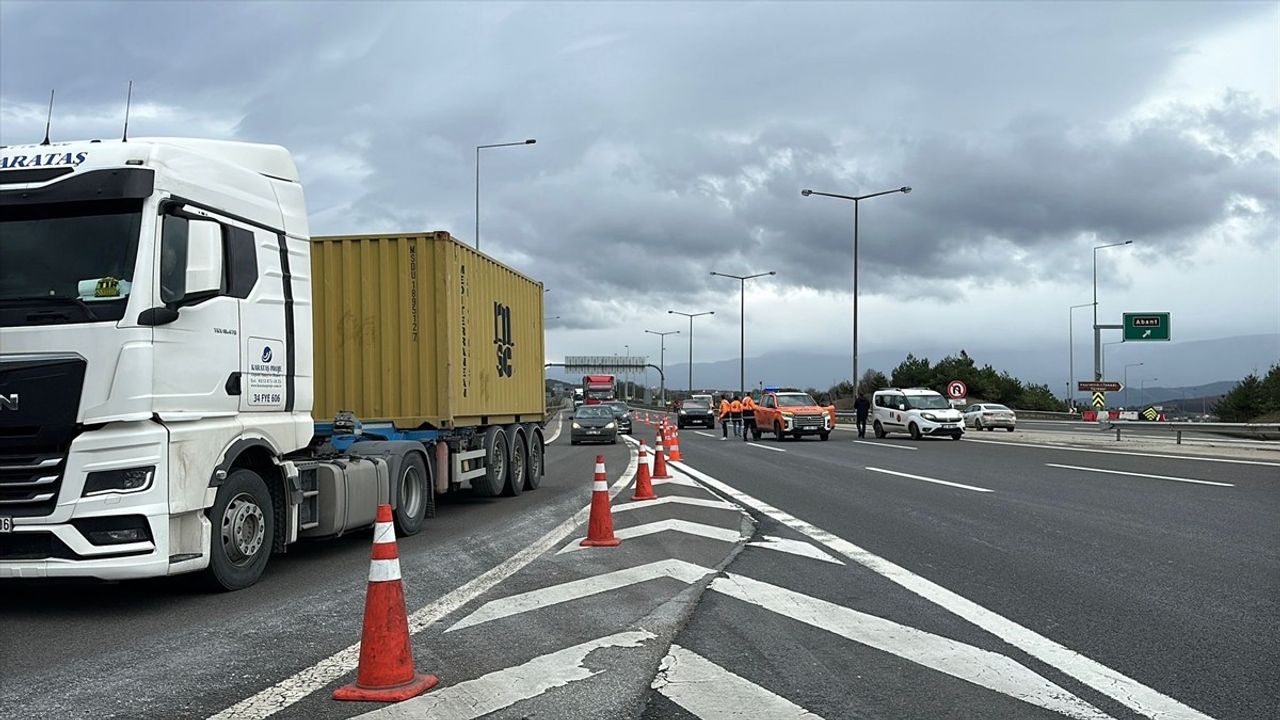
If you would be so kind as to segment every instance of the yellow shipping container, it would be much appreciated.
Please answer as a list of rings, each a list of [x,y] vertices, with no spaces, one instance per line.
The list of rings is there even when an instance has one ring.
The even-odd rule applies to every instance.
[[[401,428],[446,428],[543,420],[544,384],[543,286],[451,237],[446,231],[414,234],[311,237],[316,398],[313,414],[319,421],[332,418],[341,410],[351,410],[364,422],[391,421]]]

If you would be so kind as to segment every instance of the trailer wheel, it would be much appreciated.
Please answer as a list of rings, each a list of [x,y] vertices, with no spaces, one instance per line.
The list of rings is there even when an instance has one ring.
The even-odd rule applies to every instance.
[[[478,478],[471,480],[472,488],[482,495],[496,497],[502,493],[505,485],[510,454],[507,434],[503,428],[495,426],[489,428],[485,434],[484,447],[486,454],[485,467],[486,473],[480,482]]]
[[[524,433],[517,427],[513,427],[510,436],[510,460],[503,488],[503,495],[514,496],[520,495],[524,488],[528,464],[528,452]]]
[[[416,452],[406,454],[401,464],[396,482],[396,505],[394,512],[397,535],[404,537],[415,535],[420,531],[424,523],[430,488],[430,478],[422,455]]]
[[[532,425],[527,435],[528,441],[529,459],[525,479],[525,490],[536,490],[540,485],[544,464],[544,453],[545,449],[543,437],[540,429]]]
[[[218,489],[210,514],[212,529],[209,566],[206,578],[212,589],[228,591],[237,590],[253,585],[265,570],[274,542],[274,514],[271,496],[263,479],[255,471],[245,468],[234,469]]]

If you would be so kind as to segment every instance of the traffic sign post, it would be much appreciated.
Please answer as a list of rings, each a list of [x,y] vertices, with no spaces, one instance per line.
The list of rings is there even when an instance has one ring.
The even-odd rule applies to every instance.
[[[963,400],[967,395],[967,386],[962,380],[953,380],[947,384],[947,394],[950,399],[955,400]]]
[[[1138,313],[1123,313],[1123,341],[1170,341],[1170,312],[1150,312]]]

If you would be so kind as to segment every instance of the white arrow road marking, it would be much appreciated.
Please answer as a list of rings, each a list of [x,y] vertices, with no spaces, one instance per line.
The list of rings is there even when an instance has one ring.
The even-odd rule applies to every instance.
[[[588,518],[590,509],[588,504],[543,536],[507,559],[452,591],[412,612],[408,618],[410,633],[417,633],[477,598],[559,544]],[[360,646],[358,642],[217,713],[210,720],[262,720],[283,710],[355,669],[358,663]],[[628,466],[610,488],[610,494],[615,495],[630,483],[638,469],[638,455],[633,446]]]
[[[736,511],[741,511],[740,506],[722,500],[677,496],[665,496],[653,500],[629,502],[612,506],[612,513],[617,513],[660,506],[666,504],[680,504]]]
[[[672,484],[698,488],[702,488],[695,481],[685,476],[678,474],[674,474],[671,479],[652,479],[651,484],[655,486],[666,484]],[[672,467],[674,461],[669,461],[667,466]]]
[[[555,441],[561,435],[563,424],[563,416],[561,413],[557,413],[556,418],[556,423],[554,431],[550,436],[545,438],[545,444],[549,444]]]
[[[842,561],[834,558],[811,544],[806,542],[765,535],[763,541],[748,542],[749,546],[759,547],[784,552],[815,559],[835,564],[844,565]]]
[[[713,571],[706,568],[677,559],[666,559],[639,566],[593,576],[490,601],[446,630],[451,632],[487,622],[614,590],[655,579],[668,577],[692,584]]]
[[[807,536],[899,585],[968,621],[1142,715],[1163,720],[1212,720],[1209,716],[996,613],[958,594],[835,535],[753,497],[715,478],[687,466],[680,469],[734,499]]]
[[[795,719],[818,720],[822,718],[769,691],[674,643],[667,654],[651,687],[702,720],[741,720],[745,718],[768,718],[772,720],[790,720]]]
[[[740,575],[729,574],[712,581],[710,589],[879,650],[893,654],[929,668],[1043,708],[1082,720],[1096,720],[1110,718],[1106,714],[1008,657],[992,652]]]
[[[853,440],[854,443],[870,445],[878,447],[887,447],[902,450],[915,451],[919,448],[905,446],[892,443],[880,442],[874,442],[863,440]]]
[[[1045,466],[1064,469],[1109,474],[1156,479],[1224,487],[1234,487],[1234,484],[1150,474],[1128,472],[1105,469],[1049,463],[1045,463]]]
[[[593,677],[606,671],[587,669],[583,664],[591,652],[606,647],[637,648],[657,636],[646,631],[630,631],[604,637],[541,656],[521,665],[497,671],[358,716],[378,720],[418,720],[429,717],[468,720],[501,710],[521,701],[537,697],[550,690]]]
[[[677,519],[666,519],[659,521],[618,529],[614,533],[616,537],[623,540],[670,531],[679,532],[727,542],[737,542],[742,536],[738,530]],[[578,544],[586,538],[576,538],[558,552],[557,555],[589,549]]]
[[[932,478],[879,468],[873,467],[864,468],[869,471],[913,479],[931,483],[949,486],[977,492],[990,493],[994,490],[973,486]]]

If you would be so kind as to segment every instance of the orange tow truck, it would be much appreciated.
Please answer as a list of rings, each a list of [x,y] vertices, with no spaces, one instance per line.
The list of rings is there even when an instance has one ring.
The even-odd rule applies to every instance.
[[[836,410],[834,406],[820,406],[808,393],[798,390],[774,388],[765,388],[755,408],[756,428],[753,434],[754,439],[759,439],[763,433],[772,433],[779,442],[789,437],[799,439],[806,435],[817,435],[823,441],[827,440],[836,423]]]

